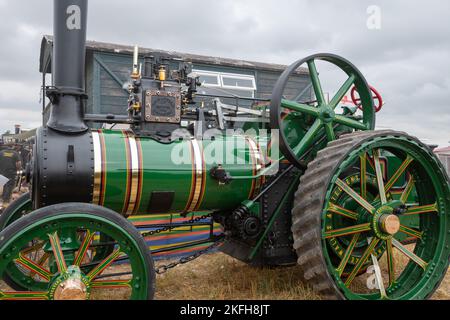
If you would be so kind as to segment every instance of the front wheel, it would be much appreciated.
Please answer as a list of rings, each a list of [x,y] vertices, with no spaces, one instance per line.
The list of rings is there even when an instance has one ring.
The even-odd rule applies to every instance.
[[[425,299],[430,297],[437,288],[448,270],[450,251],[450,188],[445,171],[430,149],[418,140],[403,133],[391,131],[353,133],[344,136],[319,152],[315,160],[310,163],[306,172],[302,177],[293,207],[293,226],[294,246],[304,278],[314,289],[329,299]]]
[[[153,298],[155,287],[155,275],[153,261],[143,238],[130,222],[118,214],[106,208],[82,203],[65,203],[42,208],[21,218],[0,232],[0,278],[14,271],[14,279],[21,279],[22,290],[0,289],[0,300],[58,299],[62,300],[97,299],[133,299],[144,300]],[[107,257],[96,254],[104,248],[110,248],[112,245],[114,249]],[[105,242],[105,238],[114,240]]]

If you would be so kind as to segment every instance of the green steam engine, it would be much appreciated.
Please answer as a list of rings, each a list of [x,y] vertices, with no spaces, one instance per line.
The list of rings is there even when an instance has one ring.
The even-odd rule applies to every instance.
[[[126,218],[137,214],[176,213],[186,216],[201,212],[202,216],[193,223],[209,218],[223,227],[223,235],[210,235],[221,251],[255,266],[279,266],[297,264],[305,280],[319,293],[328,299],[426,299],[434,292],[448,269],[450,248],[450,185],[443,167],[427,146],[405,133],[392,131],[374,131],[376,107],[371,89],[358,69],[345,59],[332,54],[317,54],[298,61],[287,68],[278,80],[270,99],[210,96],[198,93],[201,82],[188,62],[174,69],[163,55],[155,55],[141,68],[136,47],[128,89],[128,115],[84,114],[84,103],[88,99],[84,87],[87,0],[54,0],[54,47],[52,66],[52,86],[44,88],[51,103],[50,119],[36,134],[32,164],[27,173],[32,186],[32,192],[15,201],[0,217],[0,274],[9,289],[0,289],[0,299],[95,299],[114,289],[131,299],[152,299],[155,291],[155,266],[143,236]],[[290,77],[302,66],[306,65],[315,97],[314,101],[300,101],[286,93]],[[340,69],[346,80],[330,99],[326,98],[317,69],[317,61]],[[127,125],[125,130],[90,129],[86,122]],[[351,88],[358,107],[337,108]],[[168,225],[154,231],[174,229],[181,226]],[[228,104],[231,99],[245,103]]]

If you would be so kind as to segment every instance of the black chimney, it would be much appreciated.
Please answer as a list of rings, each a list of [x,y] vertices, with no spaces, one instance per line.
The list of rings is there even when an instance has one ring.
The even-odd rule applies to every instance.
[[[84,106],[84,102],[87,97],[85,93],[84,79],[85,71],[85,51],[87,20],[87,0],[54,0],[54,36],[52,66],[52,87],[46,90],[52,104],[50,117],[47,123],[48,127],[57,131],[69,133],[76,133],[85,132],[88,128],[83,120]]]

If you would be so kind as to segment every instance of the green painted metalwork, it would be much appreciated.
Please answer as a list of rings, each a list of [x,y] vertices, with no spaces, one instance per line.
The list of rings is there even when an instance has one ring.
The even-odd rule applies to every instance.
[[[331,181],[326,194],[326,202],[322,218],[322,246],[329,274],[345,297],[351,299],[426,299],[448,267],[448,259],[450,252],[450,239],[447,232],[450,228],[450,192],[446,178],[439,174],[439,164],[430,155],[427,149],[412,140],[389,136],[377,138],[354,149],[340,165]],[[359,283],[368,277],[362,275],[371,262],[370,257],[375,260],[386,259],[386,271],[380,274],[388,279],[386,289],[365,289],[365,283]],[[405,204],[407,212],[396,213],[401,227],[393,234],[388,233],[382,223],[384,217],[392,215]],[[394,254],[396,250],[410,261],[402,266]],[[401,243],[407,238],[414,240],[415,245],[411,247]],[[362,174],[361,168],[367,171]]]
[[[0,249],[0,274],[4,274],[8,270],[11,263],[18,263],[33,273],[34,285],[29,284],[27,289],[8,292],[0,291],[0,300],[33,299],[54,299],[56,287],[55,283],[59,284],[72,277],[74,273],[81,274],[89,292],[93,289],[100,290],[123,286],[128,286],[130,290],[130,299],[147,299],[149,281],[147,271],[144,266],[142,254],[148,254],[140,251],[132,238],[125,229],[113,222],[101,217],[79,212],[72,212],[57,216],[48,217],[32,223],[7,239]],[[98,260],[95,268],[89,268],[90,272],[82,271],[86,268],[70,265],[66,257],[69,252],[65,248],[66,239],[61,234],[79,233],[87,229],[83,226],[89,226],[89,232],[102,233],[115,240],[118,246],[110,255],[102,260]],[[131,271],[130,279],[117,279],[113,276],[108,278],[106,282],[96,279],[105,269],[109,265],[122,255],[127,255]],[[58,267],[58,272],[52,272],[50,267],[45,264],[41,264],[36,259],[43,251],[44,246],[52,248],[44,254],[57,258],[52,260]],[[79,241],[79,246],[83,243]]]
[[[256,159],[254,148],[258,149],[257,143],[246,136],[220,136],[212,140],[195,141],[199,148],[197,153],[192,150],[191,141],[177,141],[170,144],[164,144],[148,138],[137,138],[142,154],[139,170],[142,187],[140,193],[138,208],[133,214],[147,214],[151,205],[152,192],[166,192],[173,193],[173,201],[168,211],[154,213],[170,213],[219,209],[224,210],[231,210],[240,205],[242,201],[250,199],[262,185],[264,176],[258,175],[263,168],[263,152],[261,147]],[[98,131],[104,138],[105,159],[104,163],[105,177],[105,187],[103,201],[99,204],[121,213],[125,214],[124,205],[128,198],[127,189],[131,172],[129,154],[127,157],[127,136],[125,132],[108,130]],[[220,183],[210,175],[211,169],[219,165],[232,176],[237,178],[225,184]],[[199,204],[189,209],[189,203],[194,197]],[[197,164],[203,166],[198,174]],[[242,177],[252,177],[256,178],[246,179],[238,179]],[[259,143],[267,144],[266,140]]]

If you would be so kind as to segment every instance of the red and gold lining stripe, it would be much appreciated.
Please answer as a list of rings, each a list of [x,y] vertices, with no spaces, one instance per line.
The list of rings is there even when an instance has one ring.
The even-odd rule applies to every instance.
[[[261,150],[256,142],[250,137],[245,137],[246,141],[249,147],[250,158],[252,162],[252,174],[253,176],[257,175],[264,165],[264,160],[262,155]],[[257,193],[260,189],[264,181],[264,175],[258,178],[252,179],[252,185],[248,197],[249,199],[253,199]]]
[[[140,140],[135,138],[132,134],[126,131],[122,131],[124,139],[126,154],[126,189],[124,203],[122,213],[128,216],[137,212],[139,208],[142,193],[143,177],[143,173],[142,166],[143,162],[142,151]],[[93,203],[103,206],[105,201],[106,179],[106,152],[104,136],[101,130],[92,132],[94,149],[94,182]]]
[[[106,184],[106,153],[104,137],[102,132],[99,130],[97,131],[92,131],[93,144],[94,148],[94,181],[93,204],[97,204],[103,206],[104,204]]]
[[[133,160],[131,156],[131,152],[130,138],[127,132],[123,130],[122,129],[122,133],[124,140],[126,155],[126,188],[124,202],[122,210],[122,213],[127,215],[128,217],[128,210],[130,203],[130,199],[132,183],[132,176]]]
[[[127,216],[131,215],[137,211],[139,206],[140,198],[142,191],[142,165],[142,150],[140,150],[140,143],[138,144],[134,135],[129,133],[130,132],[123,131],[125,139],[126,148],[127,156],[127,188],[125,201],[123,211],[123,213]]]
[[[192,212],[198,210],[200,207],[205,193],[206,183],[206,163],[204,157],[203,149],[201,145],[197,139],[193,139],[189,141],[190,145],[191,156],[192,164],[192,179],[190,193],[187,204],[184,211],[187,212]]]

